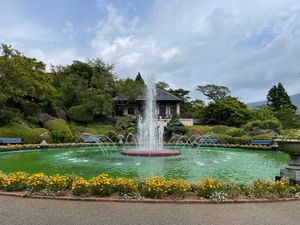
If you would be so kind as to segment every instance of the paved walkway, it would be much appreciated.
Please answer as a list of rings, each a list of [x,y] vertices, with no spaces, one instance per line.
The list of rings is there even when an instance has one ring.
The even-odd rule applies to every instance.
[[[299,225],[300,217],[300,201],[271,203],[249,204],[194,204],[190,205],[180,204],[152,204],[130,203],[113,203],[91,202],[48,200],[21,198],[0,196],[0,224],[5,225],[86,225],[96,224],[103,225],[109,224],[114,225],[134,225],[138,224],[145,225],[151,224],[156,225],[220,225],[242,225],[246,224],[257,225]]]

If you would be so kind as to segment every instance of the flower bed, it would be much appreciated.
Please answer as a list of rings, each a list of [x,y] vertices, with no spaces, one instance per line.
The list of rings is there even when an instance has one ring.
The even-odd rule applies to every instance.
[[[0,173],[0,190],[6,192],[21,192],[25,195],[30,196],[77,196],[86,197],[95,196],[102,197],[113,196],[113,198],[137,199],[142,200],[143,198],[162,199],[207,199],[215,201],[219,201],[245,199],[277,199],[296,198],[300,197],[300,185],[291,185],[288,180],[283,179],[279,181],[269,182],[258,180],[251,183],[238,184],[231,182],[223,182],[210,178],[204,179],[194,183],[189,183],[180,179],[166,179],[161,176],[156,176],[145,179],[135,179],[120,177],[114,179],[107,174],[101,174],[89,180],[76,176],[68,176],[57,174],[50,176],[40,173],[29,175],[23,172],[15,172],[8,174]]]

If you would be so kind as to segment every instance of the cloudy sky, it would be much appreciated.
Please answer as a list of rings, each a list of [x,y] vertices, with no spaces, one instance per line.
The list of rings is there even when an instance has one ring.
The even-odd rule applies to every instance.
[[[0,0],[0,42],[10,44],[30,56],[54,65],[71,63],[73,59],[85,60],[89,58],[99,57],[108,63],[114,64],[117,76],[121,78],[133,77],[140,71],[144,76],[152,73],[157,80],[170,83],[172,88],[182,88],[191,90],[194,98],[203,98],[195,89],[197,85],[204,85],[210,83],[228,86],[234,96],[239,96],[243,101],[248,102],[264,99],[269,89],[278,82],[282,82],[290,94],[300,93],[300,0],[253,0],[249,1],[237,0],[113,0]]]

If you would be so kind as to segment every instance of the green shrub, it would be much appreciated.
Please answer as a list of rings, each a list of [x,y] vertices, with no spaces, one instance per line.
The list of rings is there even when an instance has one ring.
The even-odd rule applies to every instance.
[[[229,132],[230,127],[223,125],[217,125],[213,126],[213,127],[211,131],[212,132],[216,134],[227,134],[228,130]]]
[[[31,143],[35,144],[36,143],[40,143],[42,140],[43,139],[39,136],[42,134],[46,132],[48,132],[48,130],[44,128],[35,128],[33,129],[25,125],[23,125],[15,123],[11,123],[7,125],[6,126],[0,127],[0,137],[4,137],[11,138],[19,137],[22,138],[25,143]]]
[[[266,134],[259,134],[261,135],[256,135],[252,137],[252,139],[257,140],[272,140],[272,135]]]
[[[262,120],[257,120],[251,121],[244,125],[243,128],[247,130],[252,130],[256,127],[267,130],[270,129],[275,129],[280,127],[280,122],[278,120],[272,119],[267,119],[267,120],[260,121]]]
[[[94,119],[94,117],[91,112],[90,112],[82,105],[77,105],[79,106],[74,106],[70,108],[67,112],[67,115],[71,120],[79,122],[92,122]]]
[[[23,101],[21,104],[21,108],[23,113],[28,116],[31,116],[36,114],[42,112],[42,108],[37,104],[36,103]]]
[[[52,134],[53,132],[56,133],[59,131],[60,132],[64,135],[63,141],[66,142],[72,141],[73,139],[73,135],[71,130],[67,123],[64,120],[60,119],[53,119],[55,120],[50,120],[44,123],[44,127],[48,129],[51,133]]]
[[[95,124],[90,124],[86,127],[84,127],[84,131],[85,133],[98,134],[103,134],[111,131],[115,131],[115,127],[111,125]]]
[[[193,134],[203,135],[211,132],[212,128],[213,128],[212,126],[204,125],[195,125],[188,127],[187,135],[190,136],[195,135]]]
[[[52,130],[51,133],[51,135],[53,143],[62,143],[64,140],[64,133],[62,131],[58,130]]]
[[[251,137],[245,135],[241,137],[234,137],[224,134],[226,135],[219,135],[219,137],[229,144],[249,144],[249,142],[251,139]]]
[[[241,137],[247,135],[247,132],[242,128],[238,128],[232,127],[225,133],[228,135],[234,137]]]
[[[187,128],[184,125],[180,120],[178,115],[177,114],[173,114],[172,118],[171,119],[167,124],[167,130],[166,128],[167,133],[171,135],[176,134],[185,134],[187,132]]]

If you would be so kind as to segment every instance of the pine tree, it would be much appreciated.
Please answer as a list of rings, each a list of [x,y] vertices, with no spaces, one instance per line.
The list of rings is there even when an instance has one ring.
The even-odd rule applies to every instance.
[[[139,71],[135,79],[135,83],[136,82],[142,85],[145,85],[145,83]]]
[[[271,109],[273,111],[278,111],[284,109],[292,109],[296,112],[297,108],[296,106],[292,104],[291,100],[285,89],[281,83],[278,83],[277,87],[275,84],[269,91],[267,97],[267,104]]]

